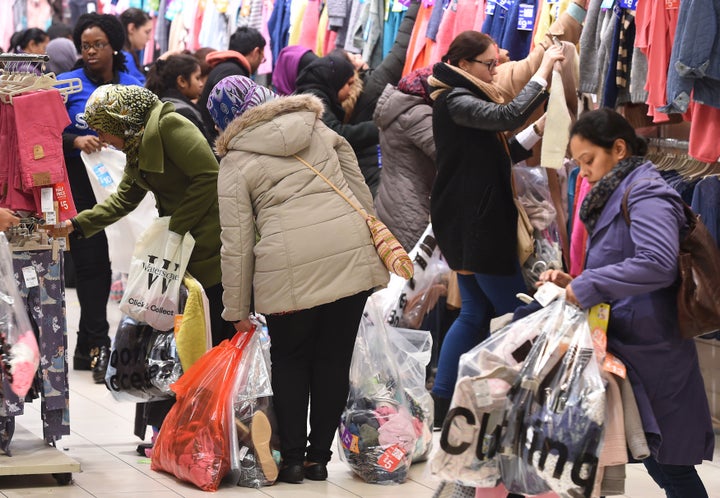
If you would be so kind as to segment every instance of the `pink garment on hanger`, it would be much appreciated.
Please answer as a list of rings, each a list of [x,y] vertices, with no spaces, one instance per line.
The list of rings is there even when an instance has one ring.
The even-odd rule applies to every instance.
[[[644,0],[638,0],[636,15],[636,33],[635,46],[641,49],[648,59],[647,81],[644,88],[648,93],[647,102],[649,109],[648,115],[652,116],[655,123],[662,123],[669,120],[668,114],[657,112],[656,108],[665,106],[667,102],[666,86],[667,82],[667,73],[678,20],[678,9],[666,9],[664,1]]]
[[[71,123],[59,92],[54,90],[40,91],[14,97],[13,102],[19,159],[19,168],[20,187],[26,192],[30,192],[33,187],[51,185],[62,181],[65,176],[65,166],[62,143],[62,132]]]
[[[692,116],[689,143],[689,149],[688,154],[692,157],[705,162],[716,162],[720,157],[720,115],[720,109],[691,101],[690,106],[692,110]]]
[[[269,19],[272,14],[274,7],[272,0],[264,0],[262,4],[262,21],[261,34],[265,40],[270,40],[270,36],[267,24]],[[272,72],[273,66],[273,61],[271,44],[269,42],[265,44],[264,55],[265,60],[261,64],[257,70],[257,74],[268,74]]]
[[[48,28],[52,21],[52,9],[49,1],[45,0],[27,0],[26,6],[27,28],[39,28],[45,30]]]
[[[317,43],[317,37],[320,13],[318,0],[308,0],[308,2],[304,12],[300,30],[300,36],[297,44],[311,50],[315,50]]]
[[[580,208],[584,199],[592,188],[585,178],[577,176],[579,184],[574,201],[572,231],[570,245],[570,275],[574,277],[578,276],[584,269],[586,245],[587,243],[587,231],[579,216]]]
[[[453,0],[444,12],[432,52],[430,63],[434,63],[440,61],[442,56],[446,54],[452,40],[463,31],[472,30],[480,31],[485,17],[484,1],[466,0]]]
[[[19,210],[35,212],[35,203],[32,195],[25,194],[19,186],[20,182],[20,178],[19,155],[17,143],[17,132],[15,122],[15,108],[11,105],[1,104],[0,109],[2,112],[2,127],[0,131],[3,138],[2,142],[4,146],[0,161],[5,162],[0,167],[1,170],[7,172],[6,183],[7,187],[5,196],[0,202],[0,207],[5,207],[14,210]]]
[[[329,54],[335,47],[337,39],[337,31],[327,30],[326,32],[324,45],[323,50],[323,55]]]

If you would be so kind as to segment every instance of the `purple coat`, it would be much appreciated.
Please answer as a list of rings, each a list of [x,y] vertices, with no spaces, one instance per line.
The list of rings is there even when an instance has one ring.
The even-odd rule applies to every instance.
[[[608,349],[626,364],[652,454],[660,463],[676,465],[693,465],[712,459],[715,439],[694,340],[681,340],[678,324],[676,299],[678,270],[679,232],[685,221],[680,197],[661,177],[651,163],[647,162],[629,174],[611,195],[588,241],[586,268],[571,284],[577,298],[586,309],[603,301],[612,304],[608,335]],[[649,178],[656,181],[643,181],[633,186],[628,201],[631,223],[629,228],[622,215],[621,203],[624,193],[634,181]]]

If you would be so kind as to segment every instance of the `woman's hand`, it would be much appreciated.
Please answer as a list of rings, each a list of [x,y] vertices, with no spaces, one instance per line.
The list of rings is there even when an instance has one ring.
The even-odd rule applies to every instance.
[[[4,208],[0,208],[0,231],[6,231],[10,228],[19,225],[20,220],[10,209]]]
[[[93,135],[85,135],[76,137],[73,142],[73,146],[77,149],[79,149],[88,154],[100,151],[102,148],[102,143],[98,137]]]
[[[540,274],[538,282],[535,283],[536,287],[539,287],[544,284],[550,282],[562,288],[566,288],[570,283],[573,279],[573,277],[566,273],[559,270],[548,270]]]
[[[583,308],[583,307],[575,295],[571,284],[568,284],[566,288],[566,302],[572,304],[581,308]]]
[[[232,323],[237,333],[238,332],[250,332],[254,330],[254,326],[253,322],[249,319],[246,319]]]
[[[549,82],[551,78],[553,67],[556,62],[563,62],[565,59],[563,45],[556,45],[552,44],[545,52],[539,69],[536,74]]]

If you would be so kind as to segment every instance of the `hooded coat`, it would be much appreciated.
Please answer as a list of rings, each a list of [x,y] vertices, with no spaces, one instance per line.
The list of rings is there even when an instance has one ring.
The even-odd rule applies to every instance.
[[[90,237],[135,209],[150,190],[155,194],[159,216],[171,216],[169,230],[181,235],[189,231],[196,241],[187,269],[206,289],[220,283],[220,233],[218,212],[217,187],[218,164],[205,138],[197,127],[175,111],[173,104],[157,102],[145,119],[145,128],[139,150],[139,163],[137,168],[126,167],[123,177],[116,191],[106,201],[78,214],[74,219],[85,237]]]
[[[251,293],[258,312],[268,314],[308,309],[387,284],[390,275],[377,254],[364,219],[340,196],[311,170],[292,156],[296,154],[314,166],[337,187],[368,212],[373,213],[372,198],[359,169],[352,149],[344,139],[322,123],[323,103],[312,95],[299,95],[279,98],[248,110],[230,124],[216,142],[217,153],[222,157],[218,182],[221,228],[224,319],[234,321],[245,319],[249,314]]]
[[[572,288],[579,301],[586,309],[604,301],[612,305],[608,330],[608,349],[626,365],[652,454],[659,463],[674,465],[694,465],[713,458],[714,437],[708,405],[694,341],[682,339],[679,330],[676,299],[678,270],[679,232],[686,222],[680,197],[662,178],[651,163],[647,162],[634,170],[620,183],[608,200],[588,240],[585,270],[572,281]],[[631,188],[628,200],[630,227],[624,220],[621,207],[622,199],[627,189]]]
[[[381,181],[375,201],[378,216],[389,228],[407,251],[413,248],[428,225],[430,216],[430,194],[436,174],[435,155],[435,146],[432,127],[432,107],[420,96],[407,94],[388,84],[377,103],[374,119],[380,130],[380,145],[383,152],[383,166],[381,176]]]

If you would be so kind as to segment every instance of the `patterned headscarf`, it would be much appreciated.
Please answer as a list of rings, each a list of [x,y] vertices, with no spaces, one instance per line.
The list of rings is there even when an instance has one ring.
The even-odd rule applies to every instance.
[[[136,167],[139,160],[138,154],[146,120],[149,113],[154,106],[160,102],[157,96],[147,89],[138,86],[108,85],[102,85],[91,94],[86,104],[85,113],[85,119],[89,126],[95,130],[122,138],[126,141],[123,150],[126,155],[128,167]]]
[[[433,69],[430,65],[429,67],[421,68],[411,72],[400,80],[397,86],[398,90],[406,94],[418,96],[424,99],[424,100],[428,105],[432,105],[434,101],[430,98],[430,90],[428,82],[428,77],[433,73]]]
[[[244,76],[234,75],[222,79],[211,91],[207,103],[207,108],[216,125],[223,131],[237,117],[241,115],[249,109],[274,99],[278,96],[270,90],[257,84],[252,80]]]

